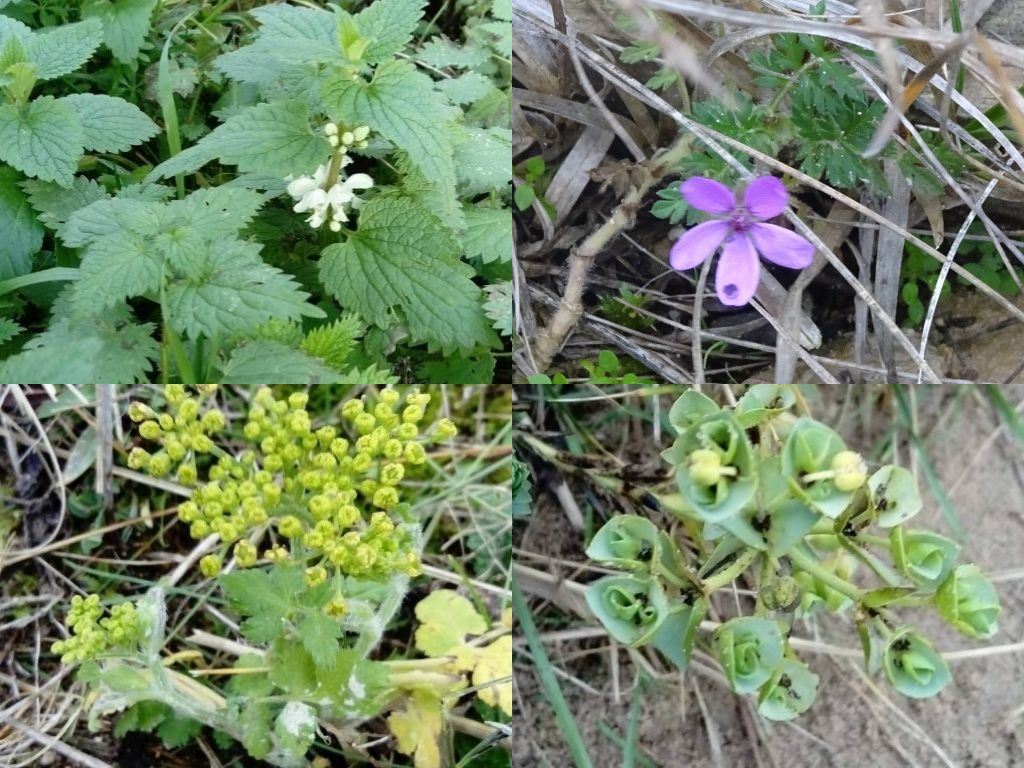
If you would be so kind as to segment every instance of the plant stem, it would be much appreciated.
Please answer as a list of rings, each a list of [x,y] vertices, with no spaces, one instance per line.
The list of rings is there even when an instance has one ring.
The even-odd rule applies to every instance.
[[[539,332],[534,347],[534,358],[538,372],[546,371],[572,331],[583,312],[582,299],[590,269],[597,255],[604,250],[615,237],[633,225],[637,209],[652,186],[666,176],[674,172],[679,162],[691,152],[692,137],[687,133],[663,153],[654,157],[649,163],[637,165],[640,181],[626,195],[608,220],[572,251],[569,262],[569,273],[564,293],[547,327]]]
[[[755,549],[746,549],[725,569],[704,580],[705,595],[729,584],[748,568],[761,553]]]
[[[794,547],[787,555],[794,565],[813,576],[834,590],[853,600],[858,601],[861,596],[861,591],[854,585],[840,578],[823,567],[818,560],[806,554],[798,547]]]

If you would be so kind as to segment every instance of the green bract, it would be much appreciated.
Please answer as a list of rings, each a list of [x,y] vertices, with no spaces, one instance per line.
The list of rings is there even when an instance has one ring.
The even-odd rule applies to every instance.
[[[897,568],[908,577],[922,590],[933,591],[944,581],[953,569],[959,546],[956,542],[932,532],[915,530],[904,531],[902,527],[894,527],[890,534],[890,549],[893,561]]]
[[[676,466],[676,479],[682,494],[693,507],[698,518],[705,522],[718,523],[741,510],[753,499],[757,484],[756,467],[751,446],[745,432],[732,414],[724,412],[705,416],[682,433],[670,451],[666,452],[666,458]]]
[[[998,629],[997,619],[1001,609],[998,594],[992,584],[975,565],[963,565],[957,567],[940,586],[936,595],[936,606],[941,616],[963,634],[980,639],[990,638]]]
[[[697,598],[692,605],[686,604],[676,605],[670,609],[669,614],[661,625],[650,642],[682,670],[688,665],[700,624],[707,612],[707,605],[703,599]]]
[[[651,641],[668,614],[668,603],[664,590],[657,580],[649,576],[614,575],[604,577],[588,585],[585,593],[586,601],[594,614],[617,641],[627,645],[637,645]]]
[[[833,465],[834,460],[847,449],[842,440],[831,428],[805,417],[798,420],[787,437],[782,454],[782,472],[788,479],[793,493],[819,512],[834,520],[850,505],[854,495],[852,490],[842,490],[837,487],[833,474],[838,468]]]
[[[747,428],[770,421],[792,408],[796,401],[796,395],[791,387],[781,385],[764,384],[751,386],[738,401],[735,410],[736,417],[742,426]]]
[[[612,519],[599,530],[585,552],[592,559],[623,570],[632,571],[646,571],[665,577],[673,583],[680,584],[684,578],[682,556],[675,544],[667,533],[661,532],[647,519],[634,515],[621,515]]]
[[[786,657],[780,664],[770,679],[760,690],[758,697],[758,710],[763,717],[776,721],[786,721],[794,719],[809,709],[815,700],[819,677],[811,672],[804,663]]]
[[[681,434],[705,417],[719,412],[719,407],[715,402],[695,389],[690,389],[677,399],[669,411],[669,420],[678,434]]]
[[[868,481],[869,495],[872,508],[877,514],[878,525],[888,528],[901,524],[918,513],[923,507],[916,481],[909,471],[901,467],[888,465],[875,472]]]
[[[714,635],[717,656],[722,664],[728,682],[734,691],[742,694],[751,693],[770,679],[782,660],[783,652],[782,638],[777,624],[772,620],[750,617],[743,617],[730,620],[715,630]]]
[[[886,676],[894,688],[901,693],[912,698],[925,698],[936,694],[951,681],[951,676],[948,666],[942,658],[924,638],[910,630],[904,630],[893,635],[886,644],[882,657],[882,661]]]

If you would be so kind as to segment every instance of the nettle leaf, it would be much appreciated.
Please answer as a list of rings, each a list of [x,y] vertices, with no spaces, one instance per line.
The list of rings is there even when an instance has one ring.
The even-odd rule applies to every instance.
[[[157,4],[157,0],[116,0],[112,2],[105,0],[91,0],[82,9],[83,18],[98,18],[103,24],[103,41],[120,62],[130,64],[136,60],[149,30],[151,13]]]
[[[46,227],[56,229],[63,225],[74,212],[108,196],[104,188],[95,181],[82,176],[74,177],[72,186],[66,188],[56,183],[33,180],[28,180],[21,183],[21,187],[27,194],[29,202],[38,214],[38,220]]]
[[[237,165],[240,173],[261,173],[280,178],[290,174],[299,175],[311,172],[329,156],[331,148],[324,136],[316,134],[310,129],[308,105],[303,101],[282,101],[256,105],[231,118],[191,147],[157,166],[146,179],[155,180],[194,171],[216,158],[226,164]]]
[[[497,261],[503,262],[512,262],[512,215],[510,210],[489,208],[466,205],[463,209],[466,225],[462,238],[466,256],[480,258],[486,263]]]
[[[446,355],[441,359],[428,360],[416,368],[417,381],[425,383],[470,384],[492,382],[496,360],[488,350],[479,350],[472,353],[457,352]]]
[[[343,305],[382,328],[391,327],[396,309],[401,313],[413,339],[434,343],[446,348],[491,345],[495,339],[480,305],[480,290],[472,281],[472,270],[457,259],[458,245],[451,233],[424,209],[402,199],[378,198],[363,206],[357,232],[351,234],[346,242],[330,245],[323,252],[319,273],[325,287]]]
[[[165,305],[172,325],[192,338],[245,331],[272,318],[298,321],[302,316],[325,317],[323,311],[307,303],[308,296],[293,277],[264,263],[260,257],[258,245],[234,240],[209,245],[183,272],[180,264],[171,264],[178,272],[178,279],[172,279],[166,287]]]
[[[22,275],[32,271],[32,256],[40,249],[44,232],[43,228],[34,215],[27,196],[18,185],[21,177],[14,169],[0,167],[0,280]]]
[[[106,236],[118,234],[124,231],[131,231],[140,234],[155,234],[159,229],[157,220],[160,205],[145,201],[105,198],[92,203],[73,212],[58,230],[58,235],[68,247],[81,247]]]
[[[494,190],[501,190],[511,183],[512,170],[512,132],[508,128],[469,128],[467,140],[457,145],[456,150],[458,158],[457,173],[462,196],[473,197]]]
[[[504,281],[487,286],[485,290],[488,297],[484,305],[484,311],[493,323],[493,327],[502,335],[511,337],[514,329],[513,296],[513,286],[512,281]]]
[[[284,5],[270,5],[253,9],[251,14],[261,23],[260,36],[267,39],[272,38],[276,41],[289,41],[304,49],[296,52],[300,56],[308,56],[311,49],[334,55],[340,54],[339,44],[335,34],[336,19],[331,12],[313,8],[300,8]]]
[[[487,62],[489,55],[484,48],[476,46],[461,46],[440,37],[434,37],[426,42],[416,56],[417,60],[436,68],[452,67],[456,68],[471,69],[482,65]]]
[[[446,124],[456,118],[456,110],[446,104],[434,88],[434,82],[408,62],[397,60],[379,65],[370,83],[353,80],[344,74],[328,79],[323,89],[323,97],[337,121],[369,125],[371,129],[406,152],[411,162],[440,189],[448,191],[454,208],[455,168],[452,145]]]
[[[35,32],[25,40],[25,48],[28,59],[36,68],[36,77],[40,80],[54,79],[77,70],[89,59],[102,42],[103,29],[99,19],[87,19],[80,22],[64,25],[48,30]]]
[[[82,128],[84,148],[102,152],[122,152],[133,146],[151,138],[159,132],[159,127],[135,105],[117,97],[93,94],[73,94],[57,100],[71,107],[77,115]]]
[[[159,289],[163,261],[160,255],[142,236],[127,233],[104,238],[91,245],[83,255],[80,271],[80,277],[74,288],[75,305],[84,310],[101,309],[114,305],[130,297]]]
[[[29,383],[43,381],[54,383],[84,384],[99,381],[114,383],[135,383],[145,380],[159,354],[159,346],[152,338],[154,325],[97,318],[96,322],[85,328],[68,318],[60,318],[51,322],[49,329],[28,342],[22,352],[0,363],[0,379],[9,383]]]
[[[343,381],[342,375],[324,365],[323,361],[279,342],[260,340],[247,343],[235,351],[223,369],[221,383],[246,384],[256,384],[271,381],[282,383],[303,384],[334,383]]]
[[[251,221],[265,202],[265,197],[261,193],[239,187],[218,186],[200,189],[188,195],[184,200],[171,202],[168,207],[179,222],[201,232],[207,238],[213,240],[232,235]]]
[[[4,344],[12,339],[24,330],[18,323],[9,318],[0,316],[0,344]]]
[[[371,40],[363,54],[362,60],[371,64],[387,61],[396,54],[404,50],[411,40],[418,24],[422,17],[426,3],[422,0],[376,0],[353,17],[355,24],[362,36]]]
[[[460,105],[469,104],[481,99],[493,92],[495,87],[491,79],[477,72],[467,72],[459,76],[438,82],[437,87],[454,103]]]
[[[67,105],[49,96],[43,96],[22,107],[9,104],[0,106],[0,159],[29,176],[56,182],[66,187],[71,185],[78,160],[83,152],[83,135],[75,112]]]

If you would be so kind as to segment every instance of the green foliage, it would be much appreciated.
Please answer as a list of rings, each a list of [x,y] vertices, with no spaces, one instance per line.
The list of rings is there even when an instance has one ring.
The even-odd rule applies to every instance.
[[[755,586],[755,610],[724,621],[715,629],[710,644],[730,687],[739,694],[758,694],[758,711],[769,720],[790,721],[809,709],[816,695],[818,679],[796,655],[788,638],[793,620],[822,607],[837,613],[851,608],[869,675],[883,671],[895,691],[917,699],[935,695],[952,680],[947,665],[926,639],[903,624],[898,607],[930,607],[966,636],[988,640],[996,632],[1000,605],[998,593],[976,565],[956,565],[957,543],[931,532],[902,527],[923,507],[914,476],[901,466],[884,465],[870,474],[866,462],[831,428],[807,415],[797,418],[792,411],[803,401],[797,389],[780,385],[754,385],[724,406],[695,389],[688,389],[673,405],[667,417],[677,435],[674,445],[662,454],[674,472],[679,494],[648,492],[656,506],[680,516],[691,539],[684,548],[673,533],[638,515],[613,516],[594,536],[586,551],[589,558],[618,572],[586,585],[587,605],[615,640],[631,646],[653,645],[680,668],[686,667],[709,596],[746,573]],[[853,579],[861,565],[878,583],[864,586]],[[883,537],[871,533],[872,526],[889,533]],[[692,563],[687,552],[699,553]]]
[[[619,284],[618,296],[605,296],[600,303],[600,308],[603,315],[617,324],[640,331],[650,330],[654,325],[654,320],[648,316],[634,310],[644,308],[648,302],[648,298],[632,291],[624,284]]]
[[[581,367],[587,372],[589,381],[595,384],[651,384],[653,380],[628,371],[616,354],[608,350],[602,350],[598,355],[597,360],[593,362],[584,360],[580,362]]]
[[[126,64],[131,64],[137,59],[144,44],[149,29],[151,12],[156,7],[158,0],[87,0],[82,7],[83,18],[97,18],[101,21],[103,30],[103,41],[119,61]]]
[[[923,322],[927,306],[935,289],[942,266],[940,262],[910,243],[906,243],[901,274],[901,298],[906,311],[906,323],[912,327],[919,327]],[[1016,281],[991,240],[981,238],[985,233],[984,227],[978,222],[971,224],[968,233],[972,237],[961,242],[956,255],[956,261],[981,281],[994,290],[1006,296],[1016,295],[1019,291]],[[960,291],[974,288],[963,279],[950,271],[942,285],[938,306],[951,295],[954,286]],[[1024,279],[1024,272],[1011,265],[1017,279]]]

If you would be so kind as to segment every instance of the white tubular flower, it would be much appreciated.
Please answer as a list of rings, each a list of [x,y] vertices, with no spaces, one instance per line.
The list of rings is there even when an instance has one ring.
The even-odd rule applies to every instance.
[[[324,187],[329,170],[328,166],[324,165],[319,167],[312,177],[304,176],[289,183],[287,187],[288,192],[296,201],[292,209],[298,213],[311,212],[306,221],[314,228],[319,228],[325,223],[329,222],[331,231],[340,232],[342,222],[347,222],[346,206],[358,207],[361,201],[356,197],[356,191],[368,189],[373,186],[373,180],[369,175],[362,173],[353,174],[347,178],[336,183],[327,191]],[[349,158],[341,158],[341,167],[351,162]]]

